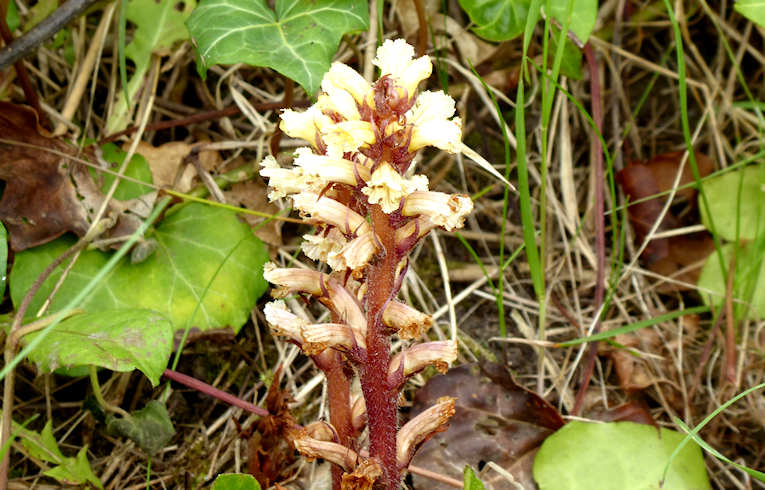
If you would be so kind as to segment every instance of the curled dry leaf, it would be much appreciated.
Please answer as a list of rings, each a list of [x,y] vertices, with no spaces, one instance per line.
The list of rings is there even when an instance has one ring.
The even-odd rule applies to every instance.
[[[479,469],[490,460],[508,471],[526,488],[533,488],[531,468],[536,451],[545,438],[563,425],[563,420],[555,409],[539,396],[517,385],[503,366],[495,364],[465,365],[452,369],[446,374],[432,378],[416,393],[412,416],[430,406],[439,398],[445,396],[457,397],[456,412],[450,421],[449,429],[434,436],[421,447],[411,464],[461,480],[465,464]],[[509,488],[509,481],[485,467],[479,476],[487,490]],[[415,487],[437,490],[452,488],[414,475]]]
[[[192,165],[184,165],[185,159],[190,153],[194,145],[179,141],[166,143],[157,147],[142,141],[138,146],[136,151],[145,157],[150,167],[156,186],[171,188],[180,192],[188,192],[193,186],[193,180],[197,173]],[[204,151],[199,153],[199,159],[203,168],[208,171],[216,170],[222,162],[220,155],[214,151]]]
[[[0,204],[0,217],[8,228],[12,249],[18,252],[50,241],[69,231],[83,237],[88,229],[95,214],[103,203],[104,197],[89,173],[85,165],[67,157],[87,157],[91,155],[80,155],[77,148],[66,143],[63,139],[54,137],[40,126],[36,114],[31,108],[0,101],[0,178],[6,183]],[[115,208],[109,207],[104,215],[117,217],[117,223],[111,232],[114,236],[133,233],[138,222],[120,214]]]
[[[641,256],[642,263],[655,273],[690,284],[695,284],[705,259],[715,246],[709,233],[703,232],[673,237],[651,240],[645,248]],[[672,189],[684,152],[671,152],[659,155],[646,162],[633,161],[617,174],[617,179],[630,202],[639,201]],[[628,209],[629,217],[638,243],[642,243],[660,216],[668,196],[661,196],[630,205]],[[696,190],[692,187],[677,190],[672,206],[685,202],[691,207],[691,212],[681,217],[674,214],[673,209],[668,210],[657,229],[659,232],[699,223],[698,214],[694,207]],[[704,177],[714,170],[714,160],[700,153],[694,152],[700,176]],[[685,163],[678,186],[682,186],[695,182],[689,161]],[[681,289],[672,283],[658,289],[663,292]]]
[[[237,205],[249,209],[270,214],[277,214],[281,211],[277,206],[269,202],[267,198],[267,186],[259,179],[252,179],[242,182],[238,182],[232,185],[230,190],[224,192],[227,202],[232,205]],[[281,231],[283,222],[278,220],[271,220],[263,225],[264,218],[257,216],[241,214],[240,216],[254,229],[254,234],[264,242],[275,247],[282,246],[282,238]]]

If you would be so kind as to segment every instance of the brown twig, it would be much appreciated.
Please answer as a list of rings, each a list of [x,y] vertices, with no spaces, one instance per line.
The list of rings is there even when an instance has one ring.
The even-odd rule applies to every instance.
[[[591,136],[591,145],[595,174],[595,226],[596,270],[596,281],[593,310],[597,316],[592,334],[600,332],[602,310],[605,288],[605,250],[604,211],[604,179],[602,146],[599,136],[593,132]],[[590,76],[592,115],[593,120],[598,130],[602,135],[603,119],[601,101],[601,91],[598,66],[591,44],[589,42],[583,49],[586,58]],[[592,342],[589,346],[580,386],[572,413],[576,415],[581,410],[584,397],[591,380],[597,353],[598,342]]]
[[[733,297],[733,288],[735,275],[736,259],[736,254],[734,253],[731,258],[729,267],[726,287],[725,306],[726,328],[724,341],[725,349],[725,378],[734,386],[737,378],[736,373],[736,362],[735,323]]]
[[[198,113],[187,117],[176,119],[156,122],[146,125],[146,131],[156,131],[178,127],[182,127],[207,121],[214,120],[235,115],[241,112],[240,108],[235,104],[222,109]],[[310,105],[310,101],[304,100],[299,100],[290,105],[286,105],[282,102],[258,103],[252,104],[254,109],[261,111],[274,110],[290,107],[306,107]],[[110,135],[100,140],[99,144],[112,142],[123,136],[131,134],[138,130],[138,126],[132,126],[116,133]]]

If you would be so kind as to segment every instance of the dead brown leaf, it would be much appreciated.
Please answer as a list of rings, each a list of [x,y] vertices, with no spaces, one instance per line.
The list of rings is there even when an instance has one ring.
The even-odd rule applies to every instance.
[[[251,179],[243,182],[234,183],[229,191],[224,191],[224,195],[228,203],[248,209],[270,214],[277,214],[281,210],[267,200],[267,186],[259,179]],[[283,245],[281,231],[283,222],[278,220],[272,220],[260,226],[265,220],[264,218],[247,214],[240,214],[254,230],[254,234],[264,242],[275,247]]]
[[[96,212],[103,205],[104,197],[84,165],[66,156],[78,157],[78,150],[61,139],[52,136],[40,126],[35,111],[28,107],[0,101],[0,133],[4,141],[0,142],[0,178],[6,183],[0,204],[0,216],[9,231],[11,246],[14,251],[19,251],[48,242],[70,231],[81,237],[86,233]],[[105,213],[118,218],[117,225],[113,230],[129,234],[136,228],[133,220],[124,219],[111,206]]]
[[[431,405],[441,396],[457,396],[456,414],[451,418],[449,429],[436,435],[423,445],[417,453],[412,464],[461,480],[465,464],[477,469],[484,463],[493,462],[510,472],[524,488],[534,488],[531,467],[536,451],[545,438],[563,425],[563,421],[557,411],[540,397],[516,384],[503,366],[496,364],[458,366],[444,375],[433,377],[416,394],[412,417]],[[487,467],[480,472],[479,477],[487,490],[508,488],[508,481]],[[415,487],[436,490],[452,488],[414,475]]]
[[[641,256],[642,263],[655,273],[694,285],[700,272],[700,266],[714,247],[713,241],[708,233],[703,232],[667,238],[653,239],[646,246]],[[671,190],[684,152],[671,152],[659,155],[646,162],[631,162],[617,175],[617,179],[631,203]],[[630,221],[635,232],[637,242],[642,243],[661,215],[667,197],[663,196],[632,204],[628,209]],[[673,204],[687,202],[689,211],[683,216],[676,216],[671,210],[666,213],[656,231],[666,231],[684,226],[698,223],[698,216],[695,207],[696,190],[690,187],[676,192]],[[701,178],[708,175],[714,170],[714,160],[696,151],[695,156]],[[682,186],[694,182],[691,166],[686,162],[678,185]],[[658,289],[663,292],[685,289],[674,284],[665,284]]]

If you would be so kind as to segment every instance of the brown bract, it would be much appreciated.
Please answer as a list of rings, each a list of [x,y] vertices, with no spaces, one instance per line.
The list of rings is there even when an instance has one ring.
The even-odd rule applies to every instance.
[[[36,113],[31,108],[0,101],[0,179],[6,182],[0,205],[0,217],[9,231],[11,247],[16,252],[49,242],[67,232],[72,232],[82,237],[89,228],[94,215],[102,205],[104,198],[85,166],[67,156],[78,157],[78,149],[59,138],[55,138],[39,125]],[[120,219],[113,232],[129,236],[139,223],[134,219]],[[114,211],[108,208],[106,217]]]

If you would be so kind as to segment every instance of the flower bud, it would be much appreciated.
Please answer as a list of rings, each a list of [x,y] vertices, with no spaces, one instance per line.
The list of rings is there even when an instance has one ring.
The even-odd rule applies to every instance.
[[[387,40],[379,47],[372,63],[380,68],[382,76],[389,75],[395,79],[397,85],[406,91],[406,97],[410,99],[416,94],[418,84],[430,76],[432,72],[432,64],[428,56],[423,56],[414,60],[414,48],[402,39]]]
[[[399,301],[394,300],[389,303],[383,314],[383,322],[388,326],[397,330],[399,338],[407,340],[419,337],[423,332],[428,330],[433,325],[433,320],[431,316],[423,313]]]
[[[347,235],[356,234],[362,234],[371,230],[370,226],[363,217],[343,204],[333,199],[309,192],[301,192],[293,197],[294,205],[298,210],[314,219],[335,226],[342,232]]]
[[[328,93],[333,89],[340,89],[349,93],[354,99],[359,106],[366,104],[373,106],[372,89],[369,83],[357,72],[348,66],[339,62],[335,62],[331,66],[329,71],[325,74],[321,85],[324,92]]]
[[[456,398],[450,397],[441,397],[434,406],[424,411],[405,424],[399,431],[397,437],[397,463],[400,468],[407,467],[415,451],[420,445],[437,432],[445,430],[444,426],[455,413],[454,407]]]
[[[296,450],[298,451],[309,459],[320,458],[324,459],[341,467],[346,471],[351,471],[355,468],[359,458],[356,452],[338,443],[318,440],[308,436],[304,431],[300,431],[293,441]]]
[[[330,323],[322,324],[311,324],[304,326],[301,331],[302,337],[306,343],[310,345],[311,353],[304,347],[306,354],[311,355],[316,352],[319,352],[327,348],[334,348],[343,351],[348,351],[357,346],[362,348],[366,348],[365,339],[346,324]]]
[[[389,379],[394,381],[401,370],[404,378],[412,375],[422,370],[432,364],[440,373],[446,373],[450,364],[456,360],[457,354],[457,344],[453,341],[434,341],[414,345],[406,349],[392,358],[389,367]]]
[[[335,158],[323,155],[318,155],[314,153],[306,147],[296,149],[297,156],[294,161],[295,165],[301,168],[306,175],[312,175],[316,176],[323,181],[324,185],[332,183],[339,183],[357,186],[370,178],[370,171],[365,166],[352,161],[341,158]]]
[[[314,148],[318,148],[322,129],[334,124],[331,118],[321,112],[319,108],[315,105],[303,112],[299,112],[289,109],[285,109],[280,115],[281,120],[280,127],[284,133],[291,137],[303,139],[309,142]]]

